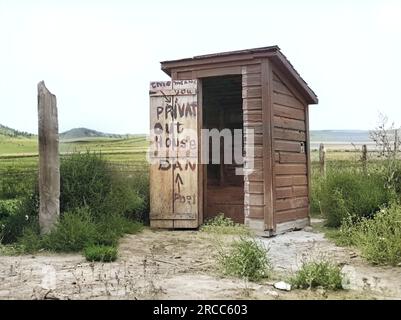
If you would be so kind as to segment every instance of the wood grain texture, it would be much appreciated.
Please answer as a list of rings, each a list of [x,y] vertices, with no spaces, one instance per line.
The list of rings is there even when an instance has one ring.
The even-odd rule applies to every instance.
[[[291,209],[289,210],[281,211],[277,213],[276,218],[277,224],[290,221],[306,218],[308,217],[308,209],[307,207],[303,207],[301,208]]]
[[[298,109],[290,107],[274,104],[274,115],[282,117],[284,117],[292,119],[300,120],[304,121],[305,119],[305,110]]]
[[[299,153],[281,152],[276,152],[276,161],[280,163],[286,164],[291,163],[302,163],[302,164],[307,162],[307,155],[303,153]]]
[[[276,208],[277,212],[280,211],[291,210],[289,209],[303,208],[308,207],[308,198],[306,197],[302,197],[300,198],[294,198],[278,199],[276,202]]]
[[[276,154],[275,154],[277,178],[276,179],[276,223],[281,224],[307,218],[310,194],[309,187],[310,172],[308,168],[308,119],[307,106],[294,89],[282,76],[277,74],[276,69],[273,76],[274,94],[275,133],[276,135],[275,146]]]
[[[243,100],[243,110],[262,110],[262,99],[258,98],[247,98]]]
[[[276,173],[279,175],[296,175],[307,174],[307,166],[304,164],[276,164]]]
[[[261,67],[262,83],[262,105],[264,129],[264,152],[263,157],[264,161],[263,165],[264,169],[264,173],[263,177],[264,183],[264,212],[265,230],[273,230],[275,227],[274,219],[275,203],[275,184],[274,146],[273,127],[274,129],[273,120],[272,83],[273,73],[269,60],[263,60]]]
[[[40,199],[39,210],[39,222],[41,233],[44,234],[50,233],[55,227],[58,221],[60,214],[60,170],[59,147],[58,116],[56,96],[51,93],[46,87],[43,81],[38,84],[38,129],[39,151],[39,195]]]
[[[306,141],[306,135],[305,131],[296,130],[292,130],[279,128],[275,128],[274,130],[274,134],[276,139],[284,140],[297,141],[302,141],[300,142]]]
[[[275,142],[275,146],[274,146],[276,151],[283,151],[300,153],[302,149],[302,142],[295,141],[277,140],[276,138]]]
[[[251,87],[243,87],[242,93],[242,97],[245,99],[252,98],[261,98],[262,94],[262,90],[260,86],[255,86]]]
[[[199,182],[198,178],[199,174],[198,158],[199,154],[198,141],[199,132],[198,125],[198,116],[199,112],[197,103],[198,89],[198,84],[196,80],[176,80],[150,83],[150,129],[156,129],[151,136],[151,144],[157,152],[151,152],[151,158],[157,163],[150,165],[150,220],[174,220],[193,220],[199,223]],[[186,226],[183,221],[181,227]],[[169,227],[172,223],[166,222]],[[156,223],[162,227],[162,223]],[[191,222],[188,226],[193,226]]]
[[[275,127],[286,129],[290,129],[295,130],[305,131],[306,129],[305,121],[303,121],[292,119],[286,118],[284,117],[274,116],[274,123]]]

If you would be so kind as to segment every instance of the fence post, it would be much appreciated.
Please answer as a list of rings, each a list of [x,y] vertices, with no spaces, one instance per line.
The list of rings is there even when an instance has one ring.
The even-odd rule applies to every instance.
[[[326,151],[323,143],[321,143],[319,147],[319,156],[320,170],[320,174],[323,176],[327,175],[326,174]]]
[[[60,192],[59,148],[58,121],[56,96],[52,94],[46,87],[43,81],[38,84],[38,128],[39,150],[39,194],[40,198],[39,213],[39,222],[41,233],[44,234],[49,233],[54,227],[60,215],[60,206],[59,202]]]
[[[367,169],[367,146],[365,143],[362,147],[362,155],[361,159],[362,161],[363,171],[366,175]]]

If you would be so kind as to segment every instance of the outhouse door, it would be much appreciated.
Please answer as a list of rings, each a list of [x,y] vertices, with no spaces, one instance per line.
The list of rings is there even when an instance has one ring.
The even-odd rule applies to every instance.
[[[171,81],[151,82],[150,87],[150,148],[149,152],[150,168],[150,215],[151,225],[164,228],[197,228],[199,224],[199,167],[198,162],[199,138],[197,84],[197,80],[186,80],[184,81]]]

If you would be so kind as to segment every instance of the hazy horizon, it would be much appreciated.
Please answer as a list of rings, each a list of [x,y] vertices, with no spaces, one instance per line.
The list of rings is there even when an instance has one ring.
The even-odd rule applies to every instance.
[[[60,134],[76,129],[87,129],[97,131],[100,133],[114,135],[128,135],[126,134],[135,135],[145,135],[150,133],[148,132],[139,132],[135,133],[131,132],[118,132],[116,131],[112,132],[108,132],[100,130],[96,128],[80,127],[75,127],[71,128],[68,128],[64,131],[60,131]],[[376,128],[372,128],[370,129],[310,129],[311,132],[326,132],[330,131],[337,132],[368,132],[373,130]],[[15,130],[28,133],[30,134],[37,135],[37,132],[32,132],[23,130],[19,128],[10,127],[10,126],[4,123],[0,123],[0,125],[2,125]]]
[[[153,80],[167,80],[168,76],[161,71],[159,61],[179,59],[203,54],[273,45],[278,45],[297,70],[319,97],[319,105],[310,107],[310,130],[368,130],[376,127],[379,111],[400,126],[401,94],[399,76],[401,69],[401,37],[401,1],[372,0],[324,2],[315,0],[249,1],[243,2],[206,0],[201,3],[188,5],[183,1],[170,1],[132,2],[127,0],[105,1],[27,1],[0,0],[0,105],[0,123],[22,131],[37,133],[37,83],[44,79],[49,90],[58,97],[60,133],[76,127],[84,127],[108,133],[120,132],[136,134],[148,132],[149,120],[148,84]]]
[[[65,130],[59,132],[60,134],[63,133],[76,129],[87,129],[97,131],[104,134],[121,135],[125,135],[130,134],[135,135],[139,134],[140,135],[145,135],[150,133],[148,132],[139,132],[135,133],[131,132],[117,132],[119,131],[111,132],[107,132],[100,130],[96,128],[80,127],[71,127],[73,128],[68,128]],[[322,132],[326,131],[345,132],[367,132],[375,129],[373,128],[369,129],[310,129],[311,132]],[[0,123],[0,125],[2,125],[18,131],[25,132],[30,134],[37,135],[37,132],[32,132],[23,130],[19,128],[11,127],[6,124],[2,123]]]

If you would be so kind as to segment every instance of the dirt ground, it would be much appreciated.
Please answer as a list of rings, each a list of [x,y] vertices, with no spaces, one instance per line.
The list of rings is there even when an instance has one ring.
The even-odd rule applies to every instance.
[[[339,248],[324,238],[323,234],[309,228],[307,230],[297,231],[267,239],[258,239],[266,245],[274,269],[273,278],[259,283],[247,283],[242,280],[219,276],[215,260],[216,248],[215,236],[206,233],[194,231],[154,231],[147,229],[137,235],[130,235],[122,239],[119,250],[120,257],[116,262],[108,264],[86,262],[81,255],[44,254],[20,256],[0,256],[0,299],[220,299],[395,299],[401,299],[401,268],[379,267],[370,266],[359,257],[357,253],[345,248]],[[327,292],[323,290],[294,290],[287,292],[277,290],[272,286],[276,281],[284,280],[297,269],[304,259],[321,256],[330,258],[340,264],[347,280],[345,284],[349,290],[337,292]],[[217,236],[227,243],[233,240],[233,236]]]

